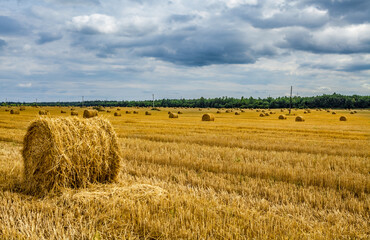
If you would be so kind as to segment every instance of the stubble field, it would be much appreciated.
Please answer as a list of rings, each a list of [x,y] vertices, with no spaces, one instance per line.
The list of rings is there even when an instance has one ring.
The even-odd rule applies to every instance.
[[[39,108],[28,107],[18,115],[13,115],[0,106],[0,239],[370,239],[370,110],[358,110],[354,115],[347,110],[333,110],[337,113],[313,110],[305,115],[303,110],[293,111],[293,114],[305,116],[306,122],[294,122],[295,116],[287,116],[287,120],[277,120],[281,109],[273,110],[277,114],[259,118],[260,111],[246,109],[238,115],[233,112],[216,114],[217,109],[172,109],[162,108],[160,112],[142,108],[120,108],[121,117],[112,116],[117,109],[105,108],[111,112],[100,112],[99,116],[109,120],[113,125],[118,136],[124,159],[123,168],[117,183],[107,184],[96,184],[84,189],[65,189],[60,193],[48,195],[42,198],[26,194],[22,191],[23,163],[21,154],[23,138],[31,121],[38,117]],[[50,113],[49,117],[70,116],[70,108],[44,107]],[[201,122],[203,113],[215,113],[215,122]],[[178,119],[169,119],[167,111],[177,112],[182,111]],[[76,108],[81,119],[84,109]],[[348,121],[339,121],[339,116],[346,116]],[[138,111],[138,114],[126,114],[126,111]],[[147,110],[153,115],[144,115]]]

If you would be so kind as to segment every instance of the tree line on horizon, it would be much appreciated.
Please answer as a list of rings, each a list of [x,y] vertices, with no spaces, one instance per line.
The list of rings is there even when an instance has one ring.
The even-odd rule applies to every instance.
[[[247,98],[243,97],[239,98],[228,97],[210,98],[206,98],[202,97],[197,99],[159,99],[154,101],[154,107],[173,107],[208,108],[290,108],[290,97],[284,96],[275,98],[271,97],[265,98],[255,98],[251,97]],[[365,96],[355,95],[349,96],[334,93],[334,94],[308,97],[292,96],[292,108],[343,108],[347,109],[358,108],[370,108],[370,96]],[[112,106],[127,107],[153,107],[153,100],[125,101],[115,101],[93,100],[94,101],[74,102],[43,102],[37,103],[3,102],[2,105],[15,106],[23,105],[28,106],[36,105],[41,106],[101,106],[108,107]]]

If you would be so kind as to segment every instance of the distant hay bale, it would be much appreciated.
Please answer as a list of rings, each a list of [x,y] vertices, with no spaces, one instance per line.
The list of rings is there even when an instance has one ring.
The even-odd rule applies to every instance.
[[[78,112],[76,111],[71,111],[71,116],[78,116]]]
[[[21,106],[19,110],[21,111],[25,111],[26,110],[25,106]]]
[[[303,122],[306,120],[301,116],[297,116],[295,119],[296,122]]]
[[[199,107],[199,111],[202,111],[201,107],[200,109]]]
[[[88,118],[97,117],[98,115],[98,111],[96,110],[84,110],[83,117],[84,118]]]
[[[269,116],[269,112],[268,114],[266,111],[265,116]]]
[[[256,112],[260,112],[261,111],[257,109]]]
[[[122,109],[118,108],[117,107],[117,111],[120,111]]]
[[[19,110],[11,109],[10,112],[10,114],[20,114],[20,111]]]
[[[284,110],[282,109],[279,111],[284,112]]]
[[[335,115],[337,113],[333,111],[332,114]]]
[[[124,113],[128,114],[131,114],[131,111],[127,111]]]
[[[178,110],[178,114],[183,114],[183,112],[179,111]]]
[[[288,118],[284,115],[279,115],[278,119],[282,120],[286,120]]]
[[[94,183],[98,182],[102,183],[111,182],[115,180],[121,168],[121,155],[120,150],[115,132],[111,124],[105,120],[99,118],[83,119],[68,117],[70,118],[41,118],[31,123],[24,138],[22,154],[24,162],[24,182],[26,190],[34,194],[44,194],[49,191],[58,190],[65,187],[76,188],[85,187],[90,183]]]
[[[342,116],[338,119],[341,121],[347,121],[347,118],[344,116]]]
[[[224,112],[229,113],[230,113],[230,110],[227,110]]]
[[[45,110],[39,110],[39,115],[46,115],[49,113]]]
[[[11,110],[9,109],[5,109],[6,112],[9,112]]]
[[[235,115],[240,115],[240,113],[239,112],[235,112]]]
[[[111,113],[111,110],[108,110],[105,112],[110,113]]]
[[[220,111],[215,112],[218,114],[219,114],[222,112]]]
[[[266,111],[264,110],[260,111],[264,113]]]
[[[61,113],[66,113],[66,111],[62,110],[61,109]]]
[[[150,112],[146,111],[145,114],[146,115],[152,115]]]
[[[239,111],[244,112],[246,111],[242,109]]]
[[[307,113],[311,113],[311,111],[309,110],[307,110]]]
[[[265,114],[262,113],[258,116],[262,117],[265,117]]]
[[[133,111],[133,114],[138,114],[140,112],[136,111]]]
[[[357,113],[357,111],[352,111],[355,113]]]
[[[350,114],[354,114],[353,110],[352,112],[351,110]]]
[[[117,112],[116,113],[115,111],[114,116],[121,116],[121,113]]]
[[[202,116],[202,121],[214,121],[215,119],[214,115],[209,113],[207,113]]]
[[[305,112],[304,110],[304,114],[307,114],[306,110]]]
[[[170,112],[169,114],[169,118],[178,118],[178,114]]]

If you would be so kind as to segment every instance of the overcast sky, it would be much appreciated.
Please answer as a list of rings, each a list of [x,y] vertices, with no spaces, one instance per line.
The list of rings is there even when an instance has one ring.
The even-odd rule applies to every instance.
[[[51,101],[79,101],[83,95],[86,100],[138,100],[151,99],[153,92],[157,98],[239,97],[274,97],[287,95],[292,84],[294,95],[311,96],[332,93],[370,95],[370,0],[215,0],[17,0],[0,0],[0,91],[1,101]]]

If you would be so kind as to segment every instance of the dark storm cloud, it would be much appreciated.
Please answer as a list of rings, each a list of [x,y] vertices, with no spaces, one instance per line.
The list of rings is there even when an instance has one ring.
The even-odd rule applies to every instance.
[[[5,16],[0,16],[0,34],[5,35],[11,35],[23,33],[21,32],[25,30],[24,29],[20,23],[12,18]]]
[[[0,40],[0,50],[1,50],[7,45],[6,41],[5,41],[1,39]]]
[[[318,9],[313,6],[308,6],[305,8],[300,8],[289,6],[285,6],[274,10],[280,10],[270,16],[263,16],[263,5],[259,4],[260,5],[253,6],[247,5],[236,8],[230,11],[232,16],[236,16],[248,22],[252,25],[257,28],[267,29],[272,28],[280,28],[294,26],[301,26],[307,28],[316,28],[320,27],[324,25],[329,21],[329,17],[324,10]]]
[[[168,19],[169,22],[187,22],[192,20],[196,18],[198,16],[194,15],[177,14],[175,14],[168,17]]]
[[[62,39],[62,35],[60,34],[52,33],[42,32],[38,34],[39,38],[40,39],[36,40],[36,43],[40,45],[51,42],[56,41]]]
[[[328,10],[331,17],[346,21],[349,23],[364,23],[370,21],[370,0],[306,0],[302,2],[301,1],[301,5],[313,5],[318,7],[322,9]]]
[[[286,33],[285,37],[284,42],[279,44],[279,47],[288,49],[304,51],[319,54],[345,54],[366,53],[370,53],[370,27],[365,26],[357,31],[358,36],[351,35],[352,31],[351,28],[337,28],[330,31],[326,31],[313,33],[309,31],[300,29],[298,30],[292,30]]]

